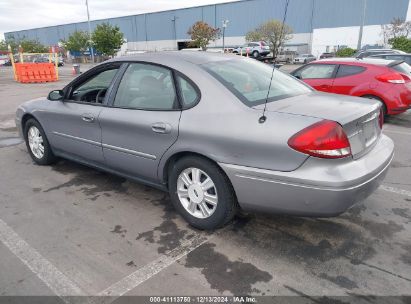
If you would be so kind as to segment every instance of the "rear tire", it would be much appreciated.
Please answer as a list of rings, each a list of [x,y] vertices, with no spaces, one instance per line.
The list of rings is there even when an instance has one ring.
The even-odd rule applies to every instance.
[[[24,137],[26,144],[28,150],[31,157],[36,164],[41,165],[49,165],[55,162],[56,158],[53,153],[51,149],[45,133],[42,127],[38,121],[32,118],[25,123],[24,130]]]
[[[172,202],[175,208],[189,224],[196,228],[203,230],[212,230],[223,226],[233,219],[237,211],[238,206],[234,190],[228,178],[220,168],[212,161],[200,157],[192,156],[181,158],[171,166],[169,173],[169,191]]]

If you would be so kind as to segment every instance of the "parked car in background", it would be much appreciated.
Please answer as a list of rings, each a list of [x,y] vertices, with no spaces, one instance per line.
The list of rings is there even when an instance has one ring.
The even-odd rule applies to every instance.
[[[0,55],[0,65],[4,65],[9,59],[8,55]]]
[[[369,57],[372,58],[380,58],[390,60],[401,60],[405,62],[410,65],[411,65],[411,54],[381,54],[379,55],[374,55]]]
[[[384,115],[393,115],[402,113],[410,108],[411,100],[411,67],[402,61],[377,59],[366,58],[361,60],[353,58],[334,58],[314,62],[298,69],[291,73],[295,77],[305,82],[317,90],[332,93],[362,97],[379,100],[383,106]]]
[[[50,61],[48,57],[38,57],[34,59],[33,58],[33,63],[49,63]],[[64,66],[64,62],[62,57],[59,57],[58,60],[58,66]],[[53,57],[51,61],[54,65],[55,64],[55,60]]]
[[[172,204],[191,225],[201,229],[212,229],[220,227],[232,219],[238,209],[309,216],[335,216],[369,195],[379,186],[387,171],[393,156],[393,141],[381,133],[380,102],[317,92],[291,76],[253,59],[203,52],[158,52],[129,57],[120,57],[103,63],[89,70],[71,82],[62,90],[52,91],[47,98],[38,98],[20,105],[16,114],[16,124],[26,143],[28,151],[36,164],[43,165],[51,164],[58,156],[66,158],[147,184],[169,192]]]
[[[357,51],[357,53],[353,56],[356,58],[362,59],[363,58],[369,57],[374,55],[389,54],[407,54],[404,52],[399,50],[391,49],[367,49],[369,50],[365,50]]]
[[[333,52],[324,52],[326,53],[322,53],[319,58],[322,59],[328,58],[332,58],[336,56],[337,55]]]
[[[4,66],[12,66],[12,62],[11,62],[10,58],[9,58],[5,60]],[[19,57],[18,55],[14,55],[14,63],[18,63],[19,61]]]
[[[297,52],[293,51],[282,51],[277,55],[276,62],[278,63],[282,63],[280,62],[287,63],[291,63],[293,62],[295,57],[297,56]]]
[[[300,55],[299,55],[295,58],[294,59],[293,63],[296,64],[306,64],[316,60],[316,57],[314,55],[310,54],[302,54]]]
[[[260,41],[256,42],[250,42],[233,50],[233,53],[238,54],[247,55],[247,53],[251,56],[255,58],[259,58],[261,56],[266,56],[270,54],[270,49],[268,44],[264,41]]]

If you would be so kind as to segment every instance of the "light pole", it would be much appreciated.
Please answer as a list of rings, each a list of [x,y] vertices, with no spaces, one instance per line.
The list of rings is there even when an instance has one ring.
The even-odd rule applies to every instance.
[[[222,35],[223,43],[223,53],[225,53],[225,29],[227,28],[229,21],[230,20],[225,19],[227,20],[223,20],[222,23],[223,31]]]
[[[358,51],[361,50],[362,44],[363,29],[365,22],[366,12],[367,4],[367,0],[363,0],[363,11],[362,18],[359,31],[359,36],[358,40],[357,49]]]
[[[174,23],[173,24],[174,38],[176,46],[177,46],[177,51],[178,49],[177,34],[176,29],[177,31],[176,26],[176,20],[179,18],[175,16],[174,15],[173,19],[170,20]]]
[[[86,0],[87,13],[88,23],[89,40],[91,54],[92,60],[93,65],[94,63],[94,52],[92,44],[91,33],[91,31],[90,16],[89,11],[88,0]]]

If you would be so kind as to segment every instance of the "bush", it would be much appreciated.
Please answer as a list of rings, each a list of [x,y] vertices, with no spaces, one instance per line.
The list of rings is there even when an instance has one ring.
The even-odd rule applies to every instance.
[[[400,36],[402,37],[398,37],[390,39],[389,42],[392,46],[393,49],[395,49],[403,51],[409,53],[411,53],[411,39],[404,36]]]
[[[354,56],[354,55],[356,52],[356,50],[351,48],[344,48],[342,49],[341,49],[336,52],[336,56],[339,57],[350,57]]]

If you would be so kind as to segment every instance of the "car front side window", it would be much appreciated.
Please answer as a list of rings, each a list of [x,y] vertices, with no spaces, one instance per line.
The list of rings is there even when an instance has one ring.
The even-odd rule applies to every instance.
[[[313,64],[307,66],[296,73],[295,76],[301,79],[327,79],[332,78],[334,73],[335,67],[335,65],[327,64]]]
[[[102,103],[106,92],[114,78],[118,70],[118,67],[114,67],[100,72],[94,75],[87,79],[83,82],[76,86],[72,88],[68,98],[70,100],[81,102],[92,103]]]
[[[169,69],[157,65],[138,63],[131,63],[128,67],[124,74],[119,86],[117,92],[114,102],[115,107],[127,108],[145,110],[172,110],[178,108],[177,100],[172,73]]]

